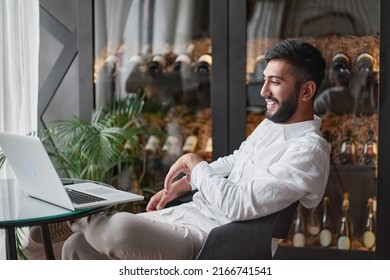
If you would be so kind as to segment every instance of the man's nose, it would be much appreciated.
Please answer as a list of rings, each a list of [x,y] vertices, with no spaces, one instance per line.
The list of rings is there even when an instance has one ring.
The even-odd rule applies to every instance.
[[[263,85],[260,91],[260,95],[263,97],[269,96],[269,89],[266,81],[264,81]]]

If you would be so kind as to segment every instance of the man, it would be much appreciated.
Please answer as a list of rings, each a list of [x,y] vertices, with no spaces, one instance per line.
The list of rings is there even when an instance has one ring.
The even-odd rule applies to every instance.
[[[319,51],[310,44],[290,39],[273,46],[266,54],[267,65],[264,71],[264,85],[261,92],[267,103],[267,117],[238,149],[229,155],[209,164],[193,153],[184,155],[173,164],[166,177],[164,189],[152,197],[147,207],[147,212],[138,214],[124,213],[103,214],[94,216],[90,219],[83,219],[72,224],[72,230],[76,232],[64,243],[63,252],[63,259],[192,259],[196,257],[211,228],[234,221],[247,220],[268,215],[284,208],[298,200],[306,207],[311,208],[319,203],[325,190],[329,169],[329,154],[326,141],[322,137],[319,130],[321,120],[313,114],[313,98],[324,76],[325,63]],[[170,208],[164,208],[166,203],[193,189],[198,189],[191,202]],[[185,173],[186,176],[174,182],[178,173]]]

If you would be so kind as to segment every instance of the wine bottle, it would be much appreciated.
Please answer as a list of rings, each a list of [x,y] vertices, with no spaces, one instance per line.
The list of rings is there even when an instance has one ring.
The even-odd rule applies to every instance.
[[[358,71],[371,72],[373,71],[373,64],[374,60],[372,55],[367,52],[362,52],[357,58],[357,69]]]
[[[329,202],[329,197],[325,196],[323,200],[323,210],[322,215],[321,228],[319,236],[319,240],[322,247],[328,247],[331,245],[332,241],[332,234],[333,236],[332,230],[332,226],[328,208]]]
[[[310,211],[308,212],[306,226],[308,235],[313,239],[317,238],[321,228],[320,223],[318,218],[317,207],[314,207],[308,210]]]
[[[210,78],[211,80],[212,57],[210,52],[200,56],[195,67],[195,76],[197,84],[196,94],[195,92],[197,106],[201,108],[210,108],[210,99],[211,93],[210,89],[211,83]]]
[[[160,147],[160,139],[154,135],[150,135],[145,145],[145,150],[146,170],[142,182],[143,185],[150,187],[154,187],[159,179],[160,175],[162,172],[161,158]]]
[[[148,139],[145,146],[145,150],[147,154],[147,156],[153,156],[157,154],[160,145],[160,141],[159,138],[154,135],[151,135]]]
[[[377,208],[377,200],[375,196],[373,199],[373,213],[375,222],[377,220],[376,216]]]
[[[343,52],[339,52],[335,54],[332,59],[332,70],[336,72],[351,72],[350,69],[350,60],[348,56],[344,53]]]
[[[207,160],[211,160],[212,158],[212,153],[213,149],[212,142],[212,137],[209,137],[206,143],[204,153],[205,151],[205,159]]]
[[[125,86],[126,92],[130,93],[137,92],[147,85],[147,82],[144,77],[143,74],[145,71],[145,62],[144,58],[140,55],[135,55],[130,58],[125,70],[126,83]]]
[[[175,157],[181,156],[179,155],[181,154],[176,152],[176,147],[180,146],[178,137],[174,135],[168,135],[164,144],[162,148],[162,151],[167,154],[171,156],[177,156]]]
[[[373,130],[369,130],[368,135],[368,137],[365,143],[364,142],[363,153],[363,165],[367,166],[371,166],[376,167],[377,151],[377,144],[375,140],[374,139],[374,134]]]
[[[296,247],[303,247],[307,244],[306,243],[305,224],[304,219],[303,207],[300,203],[297,208],[296,215],[295,219],[294,220],[293,242],[293,246]]]
[[[96,80],[96,89],[97,105],[103,108],[103,109],[107,109],[108,104],[113,101],[114,96],[118,89],[116,84],[117,64],[118,60],[116,56],[111,55],[106,58],[101,68],[98,70]]]
[[[211,70],[212,64],[212,58],[211,54],[207,53],[200,56],[197,62],[196,68],[196,72],[200,74],[207,75],[209,75]]]
[[[351,133],[352,134],[350,130],[348,130],[346,136],[343,141],[341,145],[340,154],[341,164],[346,165],[353,165],[355,160],[356,148],[355,144],[352,139],[351,137]]]
[[[195,129],[192,134],[187,137],[182,148],[182,152],[183,154],[188,153],[192,153],[196,151],[196,149],[198,142],[198,129]]]
[[[173,66],[173,70],[176,71],[184,73],[182,74],[187,74],[192,67],[193,61],[193,52],[195,48],[193,44],[189,44],[187,48],[185,53],[181,54],[178,55],[175,60]]]
[[[164,72],[165,67],[167,66],[167,62],[165,56],[166,55],[160,54],[156,54],[158,55],[154,55],[148,65],[148,70],[150,74],[152,77],[156,77],[160,75]]]
[[[165,142],[161,149],[163,153],[163,164],[169,167],[181,156],[182,139],[180,131],[180,125],[174,122],[169,122],[166,127],[167,135]]]
[[[180,54],[175,60],[173,66],[173,71],[177,73],[182,79],[189,79],[191,76],[192,70],[191,72],[192,63],[191,59],[188,55],[184,54]]]
[[[371,249],[375,246],[376,242],[375,228],[376,226],[374,215],[374,202],[372,198],[370,198],[369,197],[367,206],[368,210],[367,218],[366,223],[364,228],[363,239],[363,244],[366,248]]]
[[[175,87],[170,91],[174,92],[175,99],[179,103],[186,105],[193,105],[194,101],[194,92],[195,90],[194,75],[193,71],[194,67],[194,57],[193,59],[194,45],[189,43],[184,53],[179,54],[176,58],[173,64],[172,83]]]
[[[339,230],[337,244],[338,249],[347,250],[351,249],[352,244],[351,237],[351,230],[349,212],[349,208],[350,204],[349,199],[349,193],[345,192],[343,196],[344,196],[343,202],[342,205],[342,216],[341,218]]]

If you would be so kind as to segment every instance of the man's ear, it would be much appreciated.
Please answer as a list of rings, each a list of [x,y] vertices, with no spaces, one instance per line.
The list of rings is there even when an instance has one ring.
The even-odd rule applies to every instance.
[[[302,97],[302,101],[307,102],[305,101],[309,101],[312,97],[313,99],[316,89],[316,84],[312,81],[308,81],[303,85],[302,86],[303,93]]]

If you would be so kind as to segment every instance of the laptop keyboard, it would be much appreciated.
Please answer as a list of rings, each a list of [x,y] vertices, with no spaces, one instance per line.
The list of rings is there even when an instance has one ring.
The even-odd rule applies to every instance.
[[[69,197],[74,204],[84,204],[93,202],[106,200],[106,199],[92,195],[88,194],[78,191],[72,189],[66,188],[67,193]]]

